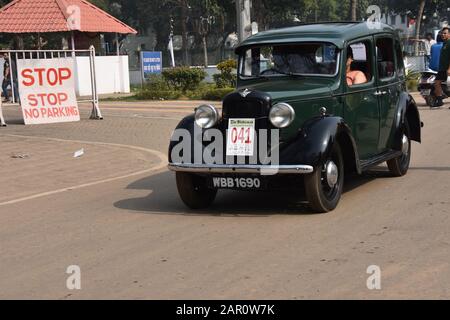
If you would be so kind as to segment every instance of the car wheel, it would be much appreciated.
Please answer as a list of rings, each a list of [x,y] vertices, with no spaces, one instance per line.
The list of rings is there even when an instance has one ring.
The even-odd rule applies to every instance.
[[[305,192],[311,208],[318,213],[325,213],[334,210],[337,206],[340,200],[343,191],[344,179],[344,163],[341,149],[339,145],[335,144],[331,153],[331,154],[323,166],[316,168],[314,173],[305,176]]]
[[[426,100],[427,106],[431,107],[430,108],[434,106],[436,102],[436,96],[434,96],[433,94],[425,98]]]
[[[388,167],[390,172],[393,176],[398,177],[404,176],[407,172],[409,168],[411,156],[411,146],[410,131],[408,122],[405,120],[401,136],[402,142],[401,140],[402,150],[402,155],[387,162]]]
[[[194,209],[203,209],[209,207],[215,199],[217,193],[217,189],[211,189],[207,187],[206,178],[201,176],[189,173],[181,172],[176,172],[176,180],[178,192],[182,200],[189,208]]]
[[[424,98],[427,106],[432,107],[434,103],[434,98],[431,96],[425,96]]]

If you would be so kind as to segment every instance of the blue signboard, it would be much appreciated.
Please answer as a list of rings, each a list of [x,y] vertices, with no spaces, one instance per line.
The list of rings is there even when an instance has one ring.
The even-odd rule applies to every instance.
[[[144,79],[148,77],[149,75],[154,74],[160,74],[162,70],[162,53],[160,52],[155,52],[143,51],[142,53],[141,51],[142,74]]]

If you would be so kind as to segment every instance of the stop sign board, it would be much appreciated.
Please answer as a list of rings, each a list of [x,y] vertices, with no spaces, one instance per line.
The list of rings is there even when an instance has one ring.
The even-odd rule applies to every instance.
[[[19,59],[17,62],[18,71],[19,91],[23,115],[25,124],[37,124],[79,121],[80,117],[75,91],[74,66],[73,59],[69,58],[60,58],[56,59]]]

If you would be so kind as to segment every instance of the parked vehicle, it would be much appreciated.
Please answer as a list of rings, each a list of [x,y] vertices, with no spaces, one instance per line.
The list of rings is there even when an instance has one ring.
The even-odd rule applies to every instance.
[[[219,189],[252,190],[291,189],[297,184],[302,184],[311,208],[317,212],[327,212],[336,208],[343,192],[344,176],[354,172],[360,174],[386,161],[393,177],[407,174],[411,157],[411,140],[421,142],[421,121],[415,101],[406,91],[405,72],[400,41],[393,28],[383,24],[380,29],[371,29],[364,23],[326,23],[306,25],[258,33],[240,44],[236,51],[239,57],[238,88],[224,99],[221,115],[213,105],[204,105],[180,122],[177,128],[190,133],[192,139],[186,140],[191,149],[183,152],[184,162],[174,158],[179,152],[180,138],[173,136],[169,149],[169,169],[175,171],[179,195],[187,206],[194,209],[205,208],[212,204]],[[215,162],[195,159],[195,143],[201,142],[200,149],[206,152],[211,149],[212,138],[200,140],[203,134],[209,136],[218,131],[223,137],[223,151],[214,151]],[[254,155],[267,146],[271,155],[278,154],[278,163],[267,164],[264,157],[254,162]],[[278,141],[263,140],[264,134],[280,133]],[[216,136],[214,142],[220,145],[220,137]],[[202,127],[201,136],[195,133]],[[267,58],[271,62],[262,64]]]
[[[438,73],[432,70],[428,70],[421,73],[421,75],[418,86],[418,90],[428,106],[433,107],[436,101],[435,86],[435,80]],[[450,89],[447,84],[447,82],[443,82],[442,87],[444,94],[444,98],[448,98],[450,95]]]

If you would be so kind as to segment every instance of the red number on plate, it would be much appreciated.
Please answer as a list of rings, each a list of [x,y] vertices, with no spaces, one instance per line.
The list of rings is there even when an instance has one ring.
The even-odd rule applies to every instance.
[[[241,144],[244,142],[244,128],[241,128],[239,131],[239,140]]]
[[[232,128],[231,140],[233,144],[235,144],[239,141],[240,143],[251,144],[252,139],[251,134],[251,128],[246,128],[248,129],[242,128],[240,128],[238,132],[238,129],[235,127]]]
[[[247,128],[246,132],[247,134],[247,140],[244,142],[247,144],[251,144],[251,134],[250,136],[251,132],[251,128]]]
[[[235,144],[237,141],[238,134],[237,133],[237,129],[235,126],[232,130],[232,139],[231,139],[233,144]]]

